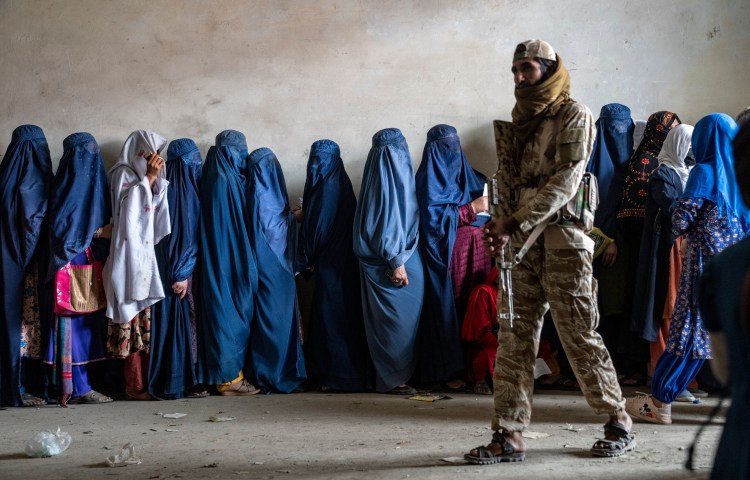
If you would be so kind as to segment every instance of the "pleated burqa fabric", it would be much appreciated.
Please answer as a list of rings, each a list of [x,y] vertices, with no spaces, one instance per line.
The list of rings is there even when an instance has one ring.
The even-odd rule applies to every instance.
[[[615,238],[616,233],[615,219],[621,198],[628,162],[633,152],[633,138],[634,124],[629,107],[621,104],[613,103],[602,106],[596,125],[596,137],[587,170],[596,176],[599,190],[599,203],[595,216],[595,226],[601,229],[608,237]]]
[[[422,261],[418,250],[419,234],[419,216],[412,163],[406,141],[398,128],[380,130],[373,136],[372,145],[365,167],[354,223],[354,253],[359,258],[363,308],[368,344],[376,372],[376,390],[383,392],[390,390],[409,380],[415,371],[417,358],[416,343],[419,322],[424,299],[424,275]],[[403,265],[408,275],[408,286],[397,286],[392,283],[387,273]]]
[[[48,239],[50,259],[46,280],[48,287],[45,293],[48,303],[50,325],[49,342],[45,360],[54,366],[53,371],[57,374],[54,382],[63,385],[58,391],[65,402],[70,395],[79,396],[87,393],[91,389],[85,365],[90,362],[106,358],[108,322],[103,309],[95,312],[67,317],[55,315],[52,308],[54,300],[55,276],[60,269],[70,261],[72,265],[89,264],[95,260],[104,263],[109,253],[109,239],[93,239],[96,229],[108,225],[111,217],[111,201],[100,148],[93,136],[85,131],[69,135],[63,142],[64,151],[52,183],[48,213],[49,225],[49,235]],[[71,340],[70,352],[64,352],[64,330],[70,330]],[[69,368],[72,372],[72,385],[66,382],[65,373]],[[92,258],[87,258],[86,251],[90,246]],[[73,367],[64,364],[68,361]],[[71,356],[65,359],[67,353]]]
[[[319,140],[312,145],[307,166],[307,176],[303,195],[304,217],[299,232],[298,263],[300,271],[310,267],[315,282],[308,333],[306,338],[321,384],[331,390],[358,391],[372,388],[372,366],[366,341],[362,311],[358,260],[354,255],[352,243],[352,229],[357,202],[350,179],[345,170],[338,144],[329,140]]]
[[[198,231],[199,313],[198,332],[199,368],[199,381],[208,384],[226,383],[238,378],[240,371],[252,379],[252,371],[249,367],[249,355],[250,329],[254,313],[254,299],[258,286],[258,276],[255,257],[248,236],[249,231],[246,198],[247,181],[246,177],[247,147],[245,137],[242,133],[227,129],[216,136],[216,145],[209,149],[202,172],[200,195],[200,219]]]
[[[255,315],[252,327],[250,354],[257,386],[266,392],[291,393],[307,378],[300,337],[299,320],[293,264],[296,253],[296,219],[289,206],[285,181],[281,167],[274,153],[269,148],[259,148],[248,156],[248,212],[251,220],[249,224],[250,241],[258,261],[258,289],[255,298]]]
[[[148,392],[156,398],[173,399],[185,397],[185,392],[197,384],[196,361],[192,347],[195,334],[195,319],[191,312],[193,294],[190,288],[183,298],[172,290],[173,283],[187,280],[191,287],[198,251],[198,226],[200,215],[200,188],[202,161],[201,154],[193,140],[184,138],[172,141],[167,149],[166,178],[169,182],[168,198],[171,224],[171,233],[156,246],[156,256],[165,295],[164,299],[151,307],[151,344],[148,383]]]
[[[49,191],[52,178],[51,160],[46,139],[42,130],[35,125],[21,125],[14,130],[11,141],[0,165],[0,219],[2,223],[0,241],[0,290],[3,296],[0,305],[0,407],[21,405],[20,388],[20,349],[24,284],[24,275],[36,250],[47,209]]]
[[[419,338],[420,362],[420,380],[424,382],[439,382],[457,378],[464,365],[460,334],[460,321],[457,317],[452,282],[449,268],[458,226],[459,214],[458,208],[483,194],[484,182],[471,168],[463,152],[456,129],[448,125],[437,125],[429,129],[421,163],[417,171],[415,181],[419,209],[420,235],[419,250],[425,266],[425,291]]]

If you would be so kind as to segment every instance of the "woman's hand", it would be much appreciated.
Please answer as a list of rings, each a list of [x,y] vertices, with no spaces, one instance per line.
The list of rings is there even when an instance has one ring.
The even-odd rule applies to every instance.
[[[96,229],[94,233],[93,238],[102,238],[111,239],[112,232],[113,226],[112,224],[108,224],[103,226]]]
[[[173,283],[172,288],[173,292],[178,295],[179,295],[180,299],[183,299],[187,293],[188,285],[188,281],[187,279],[182,281]]]
[[[396,286],[408,286],[408,276],[404,265],[401,265],[393,270],[392,274],[390,277],[391,282]]]
[[[479,214],[488,210],[488,196],[483,196],[476,199],[471,202],[472,209],[473,209],[475,214]]]
[[[159,173],[164,166],[165,162],[163,158],[156,152],[152,152],[144,156],[147,160],[147,168],[146,175],[152,188]]]
[[[297,223],[301,223],[303,220],[304,216],[302,208],[295,208],[292,212],[294,213],[295,219]]]
[[[615,241],[608,246],[602,254],[602,264],[607,267],[612,267],[615,263],[617,257],[618,251]]]

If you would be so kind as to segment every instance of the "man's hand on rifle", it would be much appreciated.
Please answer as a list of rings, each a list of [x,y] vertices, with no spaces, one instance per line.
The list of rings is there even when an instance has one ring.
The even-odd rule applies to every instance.
[[[494,218],[484,225],[484,241],[490,251],[494,255],[500,255],[504,247],[510,240],[510,236],[518,229],[519,225],[517,221],[514,217],[498,217]]]

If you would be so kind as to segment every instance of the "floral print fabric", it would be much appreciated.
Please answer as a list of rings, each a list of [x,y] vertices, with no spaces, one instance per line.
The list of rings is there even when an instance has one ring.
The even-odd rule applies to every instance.
[[[693,343],[692,356],[696,359],[709,359],[712,355],[709,333],[705,330],[698,306],[698,299],[696,285],[704,268],[714,256],[729,246],[743,239],[747,235],[737,217],[721,215],[713,202],[698,198],[696,199],[682,199],[673,214],[673,229],[675,235],[686,234],[687,247],[683,262],[683,268],[667,342],[667,351],[676,356],[683,357],[690,353],[688,346],[692,337]]]
[[[147,307],[136,315],[132,320],[123,324],[114,323],[110,319],[108,333],[108,346],[110,355],[119,358],[126,358],[131,354],[139,351],[150,352],[151,308]]]

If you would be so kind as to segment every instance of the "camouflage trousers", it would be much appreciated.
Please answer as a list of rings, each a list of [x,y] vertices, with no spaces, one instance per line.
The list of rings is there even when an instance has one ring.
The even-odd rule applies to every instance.
[[[592,275],[592,254],[584,250],[567,249],[547,250],[538,242],[528,252],[521,263],[513,268],[512,277],[515,317],[512,329],[507,320],[501,319],[494,373],[494,414],[492,424],[494,430],[522,431],[530,424],[534,381],[534,369],[544,314],[550,310],[563,347],[588,403],[599,414],[613,414],[624,409],[624,402],[613,364],[600,336],[595,330],[598,324],[595,281]],[[503,311],[503,306],[498,304],[498,311]]]

